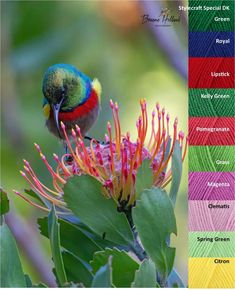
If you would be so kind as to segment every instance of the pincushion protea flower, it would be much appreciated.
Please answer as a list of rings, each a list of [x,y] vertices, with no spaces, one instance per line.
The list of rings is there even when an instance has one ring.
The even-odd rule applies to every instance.
[[[158,187],[164,188],[172,179],[170,168],[167,172],[167,167],[174,151],[175,143],[178,141],[182,149],[182,160],[184,160],[187,149],[187,137],[185,141],[183,132],[177,132],[177,117],[174,121],[173,128],[173,137],[171,137],[169,128],[170,118],[168,114],[165,114],[165,108],[161,110],[159,104],[156,105],[156,111],[152,112],[150,139],[146,140],[149,125],[146,100],[140,100],[141,114],[136,123],[138,137],[136,141],[132,141],[129,131],[124,136],[121,130],[118,105],[111,100],[110,103],[114,124],[114,137],[111,125],[108,121],[107,128],[107,132],[104,143],[100,143],[96,139],[92,139],[89,146],[85,146],[83,137],[77,125],[72,131],[72,141],[67,135],[65,126],[61,121],[61,127],[70,153],[63,155],[61,159],[54,153],[54,158],[58,165],[56,171],[51,167],[46,158],[37,144],[35,146],[48,170],[51,175],[53,184],[53,189],[49,188],[41,182],[30,165],[28,161],[24,160],[24,171],[20,171],[34,192],[41,197],[43,201],[47,201],[55,205],[57,208],[66,209],[66,205],[63,199],[63,187],[68,179],[75,175],[87,174],[93,176],[103,184],[103,194],[114,199],[117,203],[124,202],[128,205],[132,206],[135,202],[136,198],[136,175],[143,162],[148,159],[152,174],[152,185]],[[17,194],[36,207],[49,211],[49,209],[38,204],[30,200],[17,191],[13,191]]]

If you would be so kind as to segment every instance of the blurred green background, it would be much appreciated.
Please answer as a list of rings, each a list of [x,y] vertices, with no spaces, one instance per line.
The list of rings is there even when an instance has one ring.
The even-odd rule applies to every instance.
[[[136,136],[135,122],[139,114],[139,98],[146,98],[150,113],[157,101],[169,111],[172,121],[177,115],[179,119],[179,128],[187,133],[187,81],[185,75],[175,62],[179,63],[187,73],[187,22],[186,15],[181,15],[180,22],[168,27],[155,27],[152,23],[142,24],[142,16],[148,8],[147,2],[129,1],[1,1],[2,10],[2,37],[1,118],[2,123],[1,138],[1,179],[2,186],[9,194],[11,201],[11,209],[19,215],[18,222],[31,231],[38,242],[35,250],[50,267],[50,254],[47,240],[40,236],[35,225],[37,217],[45,215],[12,194],[12,189],[23,190],[27,185],[21,177],[19,171],[23,165],[22,158],[30,160],[31,164],[42,180],[47,180],[48,174],[33,145],[34,141],[39,144],[52,163],[52,153],[61,154],[63,150],[61,144],[47,131],[42,111],[42,77],[48,66],[57,63],[68,63],[72,64],[92,78],[97,77],[103,86],[102,103],[102,110],[99,119],[90,132],[91,136],[101,139],[106,131],[106,122],[111,119],[109,107],[109,98],[119,102],[122,128],[124,132],[130,131],[132,136]],[[186,283],[187,279],[187,159],[184,164],[183,175],[176,210],[178,230],[178,236],[172,240],[177,249],[175,265]],[[50,279],[40,274],[33,264],[29,254],[25,253],[24,245],[21,245],[21,255],[24,262],[24,270],[32,276],[34,281]],[[159,16],[159,8],[169,8],[172,14],[178,14],[177,7],[185,1],[155,1],[149,4],[156,6],[152,16]],[[154,29],[161,29],[162,36],[154,34]]]

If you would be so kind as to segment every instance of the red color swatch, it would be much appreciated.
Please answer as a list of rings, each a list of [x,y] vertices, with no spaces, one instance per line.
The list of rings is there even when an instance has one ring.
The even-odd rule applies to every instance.
[[[209,145],[213,146],[228,145],[235,145],[235,117],[215,118],[217,117],[190,117],[189,120],[189,145]]]
[[[189,88],[234,88],[234,58],[218,58],[220,57],[212,58],[195,58],[191,57],[189,60]],[[215,74],[222,74],[220,75],[215,76]]]

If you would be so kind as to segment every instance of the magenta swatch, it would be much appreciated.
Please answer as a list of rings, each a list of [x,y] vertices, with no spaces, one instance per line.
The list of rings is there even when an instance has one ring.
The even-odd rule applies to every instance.
[[[231,172],[190,172],[189,175],[189,200],[235,200],[235,173]]]
[[[189,231],[235,231],[235,214],[234,216],[235,208],[235,201],[207,201],[189,201]]]

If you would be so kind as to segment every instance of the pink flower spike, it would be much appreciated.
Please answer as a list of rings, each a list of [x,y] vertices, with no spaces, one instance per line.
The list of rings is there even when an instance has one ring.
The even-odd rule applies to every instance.
[[[114,104],[111,98],[110,101],[110,106],[112,110],[114,108]]]
[[[24,172],[20,170],[20,174],[24,177],[26,177],[26,176],[25,172]]]
[[[156,106],[158,113],[160,110],[160,106],[158,102],[156,105]]]
[[[115,111],[117,112],[119,108],[118,105],[117,101],[115,104]]]
[[[41,153],[41,151],[40,146],[36,143],[34,143],[34,145],[39,153]]]
[[[24,159],[23,158],[23,161],[27,167],[28,166],[30,165],[28,161]]]
[[[107,134],[105,134],[105,143],[108,143],[110,140]]]
[[[63,122],[61,120],[60,124],[62,129],[65,130],[65,126]]]
[[[50,210],[45,207],[39,205],[35,203],[28,199],[19,192],[15,190],[13,190],[14,193],[19,196],[27,202],[32,205],[36,207],[37,208],[41,209],[47,212],[50,212],[48,211]]]
[[[83,140],[79,138],[78,141],[79,145],[81,146],[85,145],[84,144]]]
[[[107,124],[107,128],[110,133],[111,130],[111,125],[109,121]]]
[[[26,166],[24,166],[25,171],[28,173],[30,173],[30,171],[28,167]]]
[[[57,156],[54,152],[53,154],[54,159],[57,163],[58,162],[60,161],[58,155]]]
[[[180,140],[180,138],[183,139],[184,137],[184,133],[181,131],[179,131],[179,135],[178,133],[179,137]]]
[[[76,131],[79,137],[79,138],[83,139],[82,135],[81,134],[81,130],[79,126],[77,125],[75,125]]]
[[[74,138],[76,138],[76,134],[74,129],[73,130],[72,128],[71,133]]]
[[[176,127],[178,123],[178,118],[176,116],[174,123],[174,127]]]
[[[46,160],[45,154],[44,156],[41,152],[40,156],[43,161],[47,161]]]

